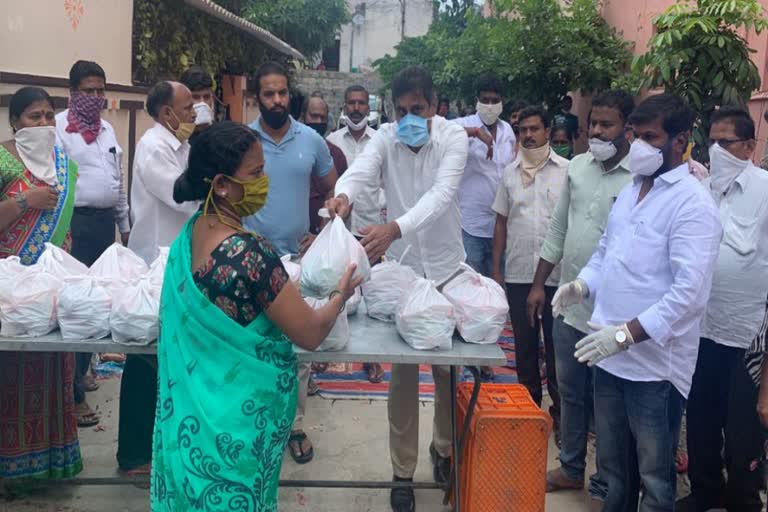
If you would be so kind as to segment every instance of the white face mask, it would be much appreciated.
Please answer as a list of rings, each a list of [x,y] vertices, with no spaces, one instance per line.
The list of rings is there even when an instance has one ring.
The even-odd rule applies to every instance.
[[[749,163],[749,160],[742,160],[732,154],[715,142],[709,149],[711,185],[711,191],[716,200],[725,193],[733,182],[746,167]]]
[[[617,153],[617,149],[613,141],[607,141],[597,138],[589,138],[589,149],[595,159],[602,162],[613,158]]]
[[[33,176],[49,185],[57,184],[56,168],[53,154],[56,137],[55,126],[40,126],[35,127],[22,128],[15,133],[14,137],[17,150],[23,163]]]
[[[195,125],[204,125],[213,123],[214,119],[214,113],[212,108],[205,102],[201,102],[193,105],[193,107],[196,113]]]
[[[477,113],[481,120],[485,125],[490,126],[495,123],[502,112],[503,106],[502,102],[491,104],[487,104],[477,101],[476,108]]]
[[[662,150],[651,145],[641,139],[636,139],[631,145],[629,154],[630,160],[630,170],[632,174],[643,176],[651,176],[658,171],[663,164],[664,159]]]
[[[367,124],[367,116],[363,117],[360,122],[356,123],[348,116],[346,118],[346,126],[350,129],[354,131],[360,131],[366,128]]]

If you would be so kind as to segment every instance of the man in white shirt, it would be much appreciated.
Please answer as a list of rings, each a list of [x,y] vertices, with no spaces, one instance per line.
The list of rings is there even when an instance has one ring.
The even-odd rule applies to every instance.
[[[79,60],[72,67],[69,74],[70,88],[69,108],[56,115],[56,133],[59,144],[78,166],[78,176],[75,198],[75,207],[71,221],[72,255],[86,265],[90,267],[116,239],[116,225],[119,230],[123,244],[127,243],[130,230],[128,201],[123,182],[122,167],[122,150],[117,142],[114,130],[110,123],[100,117],[105,103],[105,72],[97,62]],[[96,425],[100,419],[90,408],[85,400],[85,391],[95,389],[96,385],[92,377],[86,375],[90,365],[92,353],[77,353],[74,387],[77,423],[82,427]]]
[[[546,235],[552,214],[567,177],[568,161],[551,150],[549,143],[550,124],[547,114],[541,107],[533,106],[522,110],[519,119],[520,144],[518,158],[506,168],[492,206],[496,214],[493,243],[492,277],[506,290],[510,316],[515,336],[515,356],[518,381],[526,387],[537,405],[541,406],[543,397],[539,365],[539,332],[543,330],[548,392],[553,403],[550,410],[555,425],[559,425],[559,404],[552,333],[553,320],[551,307],[546,307],[531,323],[527,314],[527,298],[532,286],[542,244]],[[560,273],[559,265],[546,282],[547,305],[555,292]]]
[[[212,124],[215,120],[215,94],[213,90],[213,81],[210,74],[199,66],[191,66],[180,76],[179,81],[191,91],[193,100],[193,105],[196,115],[195,124],[196,126],[194,134],[189,139],[190,144],[192,144],[196,136]]]
[[[640,483],[644,489],[640,511],[674,510],[676,493],[675,453],[683,407],[689,391],[699,346],[700,325],[710,292],[712,276],[722,234],[718,212],[708,191],[691,174],[683,159],[693,122],[693,113],[678,96],[663,94],[650,97],[638,106],[628,120],[636,137],[630,149],[630,170],[635,178],[617,197],[597,249],[576,280],[559,287],[552,304],[557,311],[593,296],[595,304],[589,327],[594,331],[576,344],[575,356],[580,362],[597,366],[594,377],[595,411],[600,471],[609,489],[602,509],[606,512],[637,510]]]
[[[515,160],[516,138],[509,123],[499,119],[503,109],[502,96],[503,86],[497,76],[492,74],[484,74],[477,79],[476,114],[453,120],[464,128],[470,138],[467,163],[460,185],[458,196],[461,215],[462,235],[468,263],[474,270],[487,277],[491,277],[492,247],[494,227],[496,218],[492,205],[505,168]]]
[[[199,205],[192,203],[177,204],[173,199],[173,187],[176,180],[186,168],[189,151],[188,140],[195,128],[195,114],[191,92],[186,86],[177,82],[159,82],[150,92],[147,99],[147,110],[155,121],[154,126],[145,132],[137,146],[134,161],[131,194],[131,213],[134,223],[128,247],[150,264],[157,257],[160,247],[168,247],[175,240],[184,224],[195,212]]]
[[[128,246],[149,265],[157,257],[160,247],[168,247],[176,238],[184,225],[200,206],[196,203],[177,204],[173,198],[174,183],[186,168],[189,151],[188,139],[195,129],[195,113],[191,91],[179,82],[160,82],[150,89],[145,107],[155,121],[154,126],[145,132],[136,147],[131,192],[131,212],[134,223]],[[157,396],[157,366],[146,356],[128,355],[121,381],[117,460],[121,470],[137,474],[147,473],[151,461],[154,418],[153,411]]]
[[[756,512],[763,510],[760,490],[763,484],[762,459],[764,437],[757,412],[758,390],[752,383],[744,363],[746,350],[761,327],[768,289],[768,174],[750,161],[756,146],[754,122],[747,111],[726,105],[712,115],[709,136],[711,177],[704,182],[718,206],[724,232],[712,282],[712,290],[702,326],[700,346],[687,407],[687,441],[692,494],[678,503],[678,510],[702,512],[711,508]],[[724,467],[727,474],[727,484],[723,477]],[[725,446],[725,460],[721,454]]]
[[[362,85],[352,85],[346,89],[344,111],[347,121],[346,126],[328,135],[327,140],[341,149],[344,154],[349,166],[360,155],[377,131],[368,125],[369,105],[369,93]],[[357,236],[361,235],[359,230],[364,227],[378,224],[382,224],[380,197],[381,185],[376,183],[365,184],[356,199],[351,215],[351,231]]]
[[[338,182],[335,190],[336,198],[329,200],[326,205],[332,213],[346,217],[359,194],[366,186],[383,182],[384,190],[388,199],[388,214],[393,220],[385,224],[363,227],[360,231],[364,238],[362,242],[371,261],[378,261],[386,252],[387,258],[398,260],[410,245],[402,262],[412,268],[416,273],[441,284],[454,275],[465,258],[462,240],[457,195],[458,186],[466,164],[468,143],[466,133],[461,127],[434,114],[436,108],[431,75],[422,68],[414,66],[403,70],[393,79],[392,90],[397,122],[382,126]],[[395,481],[412,481],[418,458],[418,437],[419,407],[417,366],[393,364],[388,401],[390,428],[390,448]],[[435,380],[435,413],[433,442],[430,448],[436,482],[446,482],[450,472],[451,438],[449,369],[435,366],[431,369]],[[416,507],[412,488],[396,488],[391,491],[391,504],[394,512],[410,512]]]
[[[346,88],[344,111],[347,121],[346,126],[328,135],[327,141],[337,146],[344,154],[348,165],[352,164],[357,156],[362,153],[369,141],[375,135],[376,131],[368,125],[369,105],[369,92],[361,85],[353,85]],[[359,229],[364,227],[383,223],[382,210],[384,206],[384,194],[381,188],[381,184],[373,184],[364,187],[356,201],[351,216],[351,231],[360,239]],[[384,371],[379,363],[364,363],[363,368],[371,383],[380,383],[384,377]]]

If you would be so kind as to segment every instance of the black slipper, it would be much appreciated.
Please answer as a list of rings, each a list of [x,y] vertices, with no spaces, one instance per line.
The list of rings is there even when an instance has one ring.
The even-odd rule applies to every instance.
[[[312,446],[306,453],[303,450],[303,442],[308,438],[305,432],[296,432],[290,434],[288,448],[291,456],[296,463],[301,464],[305,464],[311,461],[314,455],[314,450]],[[295,442],[298,448],[299,456],[291,446],[290,442]]]

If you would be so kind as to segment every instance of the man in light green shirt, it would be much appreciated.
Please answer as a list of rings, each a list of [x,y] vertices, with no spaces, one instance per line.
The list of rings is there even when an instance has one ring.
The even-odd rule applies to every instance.
[[[546,300],[545,282],[557,265],[561,265],[560,285],[575,280],[592,255],[604,230],[612,206],[621,189],[631,181],[628,165],[629,144],[625,136],[626,120],[634,108],[633,98],[624,91],[613,90],[602,93],[594,98],[589,122],[590,152],[575,157],[570,163],[564,188],[560,195],[542,247],[533,285],[527,300],[529,320],[533,323],[543,312]],[[547,473],[547,491],[583,488],[586,463],[587,439],[592,408],[591,369],[574,358],[575,344],[589,333],[587,323],[592,313],[592,306],[591,302],[572,306],[563,311],[553,311],[554,318],[553,332],[557,379],[561,397],[560,452],[561,467]],[[590,479],[590,493],[593,497],[603,498],[607,488],[600,478],[599,471]]]

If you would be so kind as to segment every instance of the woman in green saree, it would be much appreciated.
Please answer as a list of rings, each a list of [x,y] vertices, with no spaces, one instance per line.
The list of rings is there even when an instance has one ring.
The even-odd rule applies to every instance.
[[[174,199],[178,202],[206,200],[200,213],[191,218],[171,248],[162,291],[158,353],[159,391],[155,424],[151,488],[152,512],[213,511],[271,512],[277,510],[278,484],[282,459],[294,417],[297,387],[295,345],[313,351],[326,336],[359,282],[351,278],[355,266],[350,267],[322,309],[310,309],[290,281],[273,247],[264,239],[243,229],[240,219],[258,211],[266,201],[268,188],[263,152],[257,133],[238,123],[221,122],[202,132],[191,149],[188,168],[174,186]]]

